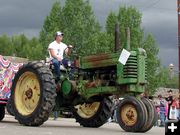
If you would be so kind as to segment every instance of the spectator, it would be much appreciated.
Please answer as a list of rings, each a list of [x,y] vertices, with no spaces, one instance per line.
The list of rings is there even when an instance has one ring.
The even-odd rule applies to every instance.
[[[162,95],[158,95],[159,100],[160,114],[160,127],[164,127],[165,125],[165,121],[166,117],[165,113],[166,115],[166,102],[162,97]]]
[[[120,99],[116,98],[114,100],[114,105],[113,112],[114,110],[113,116],[113,120],[117,123],[118,122],[117,119],[117,112],[119,100]]]
[[[157,115],[158,116],[154,126],[159,126],[159,123],[158,122],[160,118],[160,109],[158,105],[155,106]]]
[[[112,112],[111,116],[108,120],[108,123],[113,122],[111,121],[117,122],[117,115],[116,117],[117,113],[117,109],[119,101],[119,98],[115,96],[112,96],[112,103],[113,101]]]
[[[169,119],[170,109],[170,105],[171,107],[173,100],[172,92],[171,88],[168,92],[168,94],[166,98],[165,98],[168,103],[168,110],[167,119]]]
[[[166,113],[165,116],[166,114],[166,119],[168,119],[168,102],[166,102]]]
[[[178,110],[177,108],[178,116],[178,120],[180,120],[180,98],[179,96],[177,101],[178,105]]]
[[[169,111],[170,109],[169,119],[174,119],[172,120],[177,119],[178,119],[179,112],[178,111],[179,107],[178,98],[174,98],[172,102],[172,106],[171,104]]]
[[[58,116],[58,111],[54,111],[54,120],[57,120]]]

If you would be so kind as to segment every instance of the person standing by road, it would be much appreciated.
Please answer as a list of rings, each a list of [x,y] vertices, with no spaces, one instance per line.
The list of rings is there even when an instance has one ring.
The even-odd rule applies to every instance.
[[[178,97],[174,97],[173,99],[172,106],[171,104],[169,111],[170,109],[169,115],[169,119],[171,119],[175,120],[179,118],[178,114],[179,116],[179,110],[178,112],[179,106],[178,100],[179,102]]]
[[[54,111],[53,113],[54,117],[54,120],[57,120],[59,114],[58,111]]]
[[[158,95],[159,99],[159,103],[160,113],[160,119],[161,123],[160,121],[160,127],[164,127],[165,126],[166,112],[166,102],[162,97],[162,95]]]
[[[168,110],[167,119],[169,119],[170,113],[170,108],[173,102],[172,90],[170,89],[171,90],[167,91],[167,95],[168,94],[166,98],[165,99],[168,103]]]

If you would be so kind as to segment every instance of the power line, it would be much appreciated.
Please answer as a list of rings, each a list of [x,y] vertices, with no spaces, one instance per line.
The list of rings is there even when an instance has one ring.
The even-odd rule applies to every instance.
[[[176,9],[165,8],[153,7],[151,8],[162,10],[172,11],[176,11]]]
[[[167,8],[159,7],[155,7],[157,4],[161,2],[161,0],[156,0],[152,2],[151,0],[151,3],[147,5],[147,3],[140,6],[141,5],[137,5],[135,6],[139,8],[143,10],[141,11],[145,11],[150,9],[151,8],[161,10],[171,11],[169,12],[174,11],[175,11],[174,8]],[[130,3],[132,2],[128,1],[130,2],[126,2],[122,0],[121,2],[123,5],[123,3],[127,5],[132,5]]]
[[[143,9],[141,10],[143,11],[148,10],[148,9],[153,7],[158,4],[161,0],[157,0],[151,4],[147,6]]]

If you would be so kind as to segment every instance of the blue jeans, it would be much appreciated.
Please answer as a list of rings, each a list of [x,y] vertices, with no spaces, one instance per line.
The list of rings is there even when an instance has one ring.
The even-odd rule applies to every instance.
[[[59,80],[60,78],[60,68],[61,62],[63,64],[65,68],[67,68],[69,60],[67,58],[63,58],[65,59],[62,59],[62,61],[58,61],[57,59],[52,59],[52,63],[54,66],[54,70],[56,75],[56,79]],[[68,77],[73,78],[74,69],[74,65],[71,65],[71,67],[73,67],[70,72],[70,76]]]
[[[114,113],[113,117],[115,122],[117,123],[118,122],[117,119],[117,108],[114,109]]]
[[[160,119],[161,123],[160,124],[161,126],[165,126],[165,113],[161,112],[160,113]]]
[[[54,66],[54,68],[56,76],[57,77],[61,78],[60,77],[60,66],[61,62],[56,59],[52,59],[52,63]]]
[[[65,58],[63,59],[62,60],[62,65],[66,68],[67,68],[69,60],[70,59]]]
[[[177,115],[179,121],[180,119],[180,109],[177,109]]]
[[[57,119],[58,117],[58,111],[54,111],[54,119]]]

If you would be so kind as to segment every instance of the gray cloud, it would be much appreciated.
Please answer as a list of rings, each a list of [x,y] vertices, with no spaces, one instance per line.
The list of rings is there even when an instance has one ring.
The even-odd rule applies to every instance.
[[[89,0],[95,15],[102,25],[103,26],[108,15],[110,11],[117,11],[120,6],[124,5],[137,7],[143,15],[142,20],[142,26],[147,34],[149,31],[153,34],[156,41],[160,49],[159,57],[161,58],[163,65],[168,66],[169,63],[173,63],[177,66],[178,65],[177,54],[177,25],[176,0]],[[23,0],[0,0],[0,35],[5,34],[10,35],[19,34],[23,33],[30,37],[38,36],[40,30],[43,24],[45,18],[49,13],[51,9],[52,5],[56,0],[31,0],[27,1]],[[64,0],[59,0],[63,3],[64,3]]]
[[[160,52],[159,53],[159,59],[160,57],[162,64],[163,62],[163,65],[167,66],[171,63],[173,63],[175,67],[175,70],[178,70],[178,64],[177,60],[178,56],[178,50],[176,49],[171,49],[161,48]]]
[[[1,20],[0,23],[0,27],[1,31],[0,34],[5,34],[3,33],[10,35],[16,34],[23,33],[27,31],[31,31],[32,34],[29,34],[33,36],[33,35],[37,36],[37,31],[39,31],[42,25],[45,18],[48,14],[51,8],[53,1],[47,0],[37,0],[39,1],[33,0],[28,1],[20,0],[9,0],[3,1],[5,0],[0,0],[0,16]]]
[[[90,0],[91,4],[92,2],[94,12],[101,22],[104,25],[106,17],[108,16],[109,11],[117,11],[119,7],[124,5],[137,7],[140,12],[142,12],[142,26],[146,33],[152,33],[155,39],[157,44],[160,49],[159,54],[159,58],[161,59],[161,63],[165,66],[167,66],[171,63],[173,63],[177,68],[178,64],[178,55],[177,46],[178,48],[177,41],[177,21],[176,0],[151,0],[153,1],[145,0],[114,0],[110,1],[100,0],[98,2],[95,0]],[[103,8],[98,8],[100,4]]]

